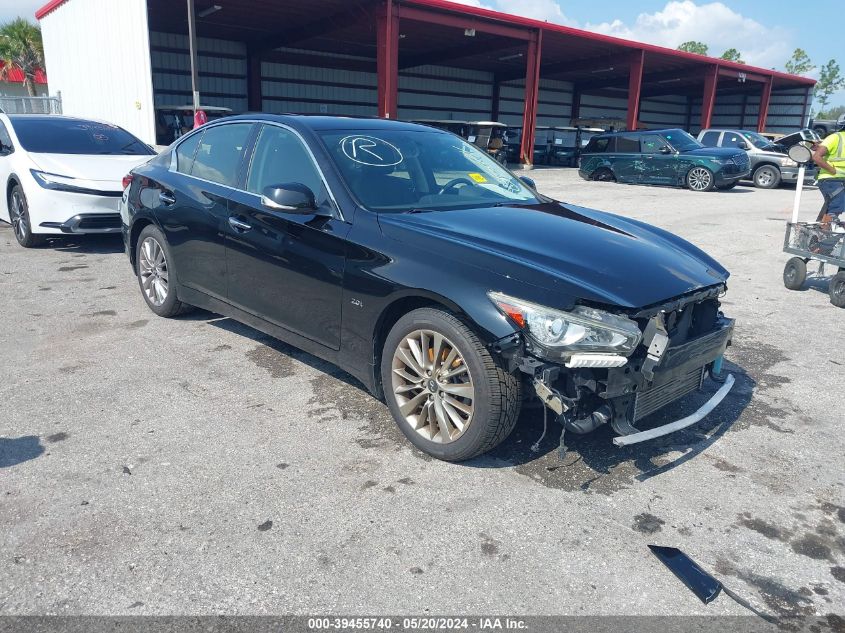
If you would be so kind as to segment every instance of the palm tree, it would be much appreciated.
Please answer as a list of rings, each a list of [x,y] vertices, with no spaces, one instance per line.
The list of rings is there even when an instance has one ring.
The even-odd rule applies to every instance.
[[[30,97],[36,96],[35,83],[36,72],[44,68],[44,56],[41,32],[39,27],[22,18],[18,18],[0,26],[0,60],[4,64],[0,71],[0,79],[5,79],[12,70],[16,68],[22,70],[24,77],[24,84]]]

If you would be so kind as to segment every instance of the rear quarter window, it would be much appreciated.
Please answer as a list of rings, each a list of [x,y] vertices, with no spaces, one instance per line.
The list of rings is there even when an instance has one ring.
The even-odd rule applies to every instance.
[[[584,150],[584,153],[603,153],[609,151],[610,141],[610,137],[592,137]]]

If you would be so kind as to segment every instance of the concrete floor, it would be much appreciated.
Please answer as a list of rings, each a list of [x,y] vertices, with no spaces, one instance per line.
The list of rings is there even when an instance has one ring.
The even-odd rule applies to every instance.
[[[678,233],[713,254],[733,272],[723,309],[738,322],[727,364],[739,382],[729,398],[697,428],[647,445],[617,450],[607,429],[573,440],[566,461],[558,461],[556,432],[535,455],[528,448],[540,435],[543,420],[537,411],[526,411],[515,434],[491,454],[460,466],[433,461],[409,447],[384,407],[332,366],[226,319],[202,311],[172,321],[157,318],[145,307],[118,238],[63,239],[29,252],[18,247],[8,226],[0,226],[0,577],[0,614],[251,614],[314,613],[681,614],[745,614],[726,596],[705,607],[648,552],[647,543],[676,545],[770,614],[821,616],[845,612],[845,516],[841,389],[845,378],[845,311],[830,306],[823,281],[813,279],[801,293],[782,287],[784,223],[792,206],[792,190],[759,191],[747,187],[716,193],[583,182],[572,169],[539,169],[531,173],[544,193],[578,204],[636,217]],[[711,382],[703,393],[662,413],[667,420],[685,415],[717,388]],[[814,216],[822,198],[812,189],[805,198],[804,217]]]

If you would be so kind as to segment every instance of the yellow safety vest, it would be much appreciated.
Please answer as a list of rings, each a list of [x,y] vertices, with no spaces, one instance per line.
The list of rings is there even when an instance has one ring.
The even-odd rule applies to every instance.
[[[845,179],[845,133],[839,132],[835,134],[836,140],[836,147],[830,147],[826,142],[835,135],[832,135],[823,142],[824,146],[828,148],[827,162],[835,168],[837,173],[835,175],[830,173],[824,169],[819,168],[818,175],[818,180],[833,179]]]

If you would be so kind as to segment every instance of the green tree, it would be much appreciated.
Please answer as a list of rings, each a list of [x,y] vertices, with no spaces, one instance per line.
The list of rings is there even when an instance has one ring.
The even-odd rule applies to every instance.
[[[44,59],[43,46],[40,28],[22,18],[18,18],[0,26],[0,60],[4,65],[0,72],[0,79],[6,78],[11,70],[18,67],[23,73],[26,90],[30,96],[36,96],[35,83],[35,76],[37,71],[44,68]]]
[[[678,46],[678,50],[697,54],[702,55],[708,55],[708,46],[702,42],[696,41],[687,41]]]
[[[745,64],[744,60],[741,59],[741,53],[735,48],[729,48],[722,54],[720,58],[725,60],[742,64]]]
[[[814,118],[818,119],[837,120],[841,115],[845,114],[845,105],[840,105],[818,113]]]
[[[834,59],[830,59],[821,69],[819,79],[815,87],[814,94],[815,101],[820,111],[824,111],[830,101],[831,96],[838,91],[845,87],[845,77],[841,76],[840,66]]]
[[[800,48],[796,48],[791,58],[786,63],[785,68],[787,73],[798,75],[805,75],[813,71],[816,67],[811,61],[806,52]]]

